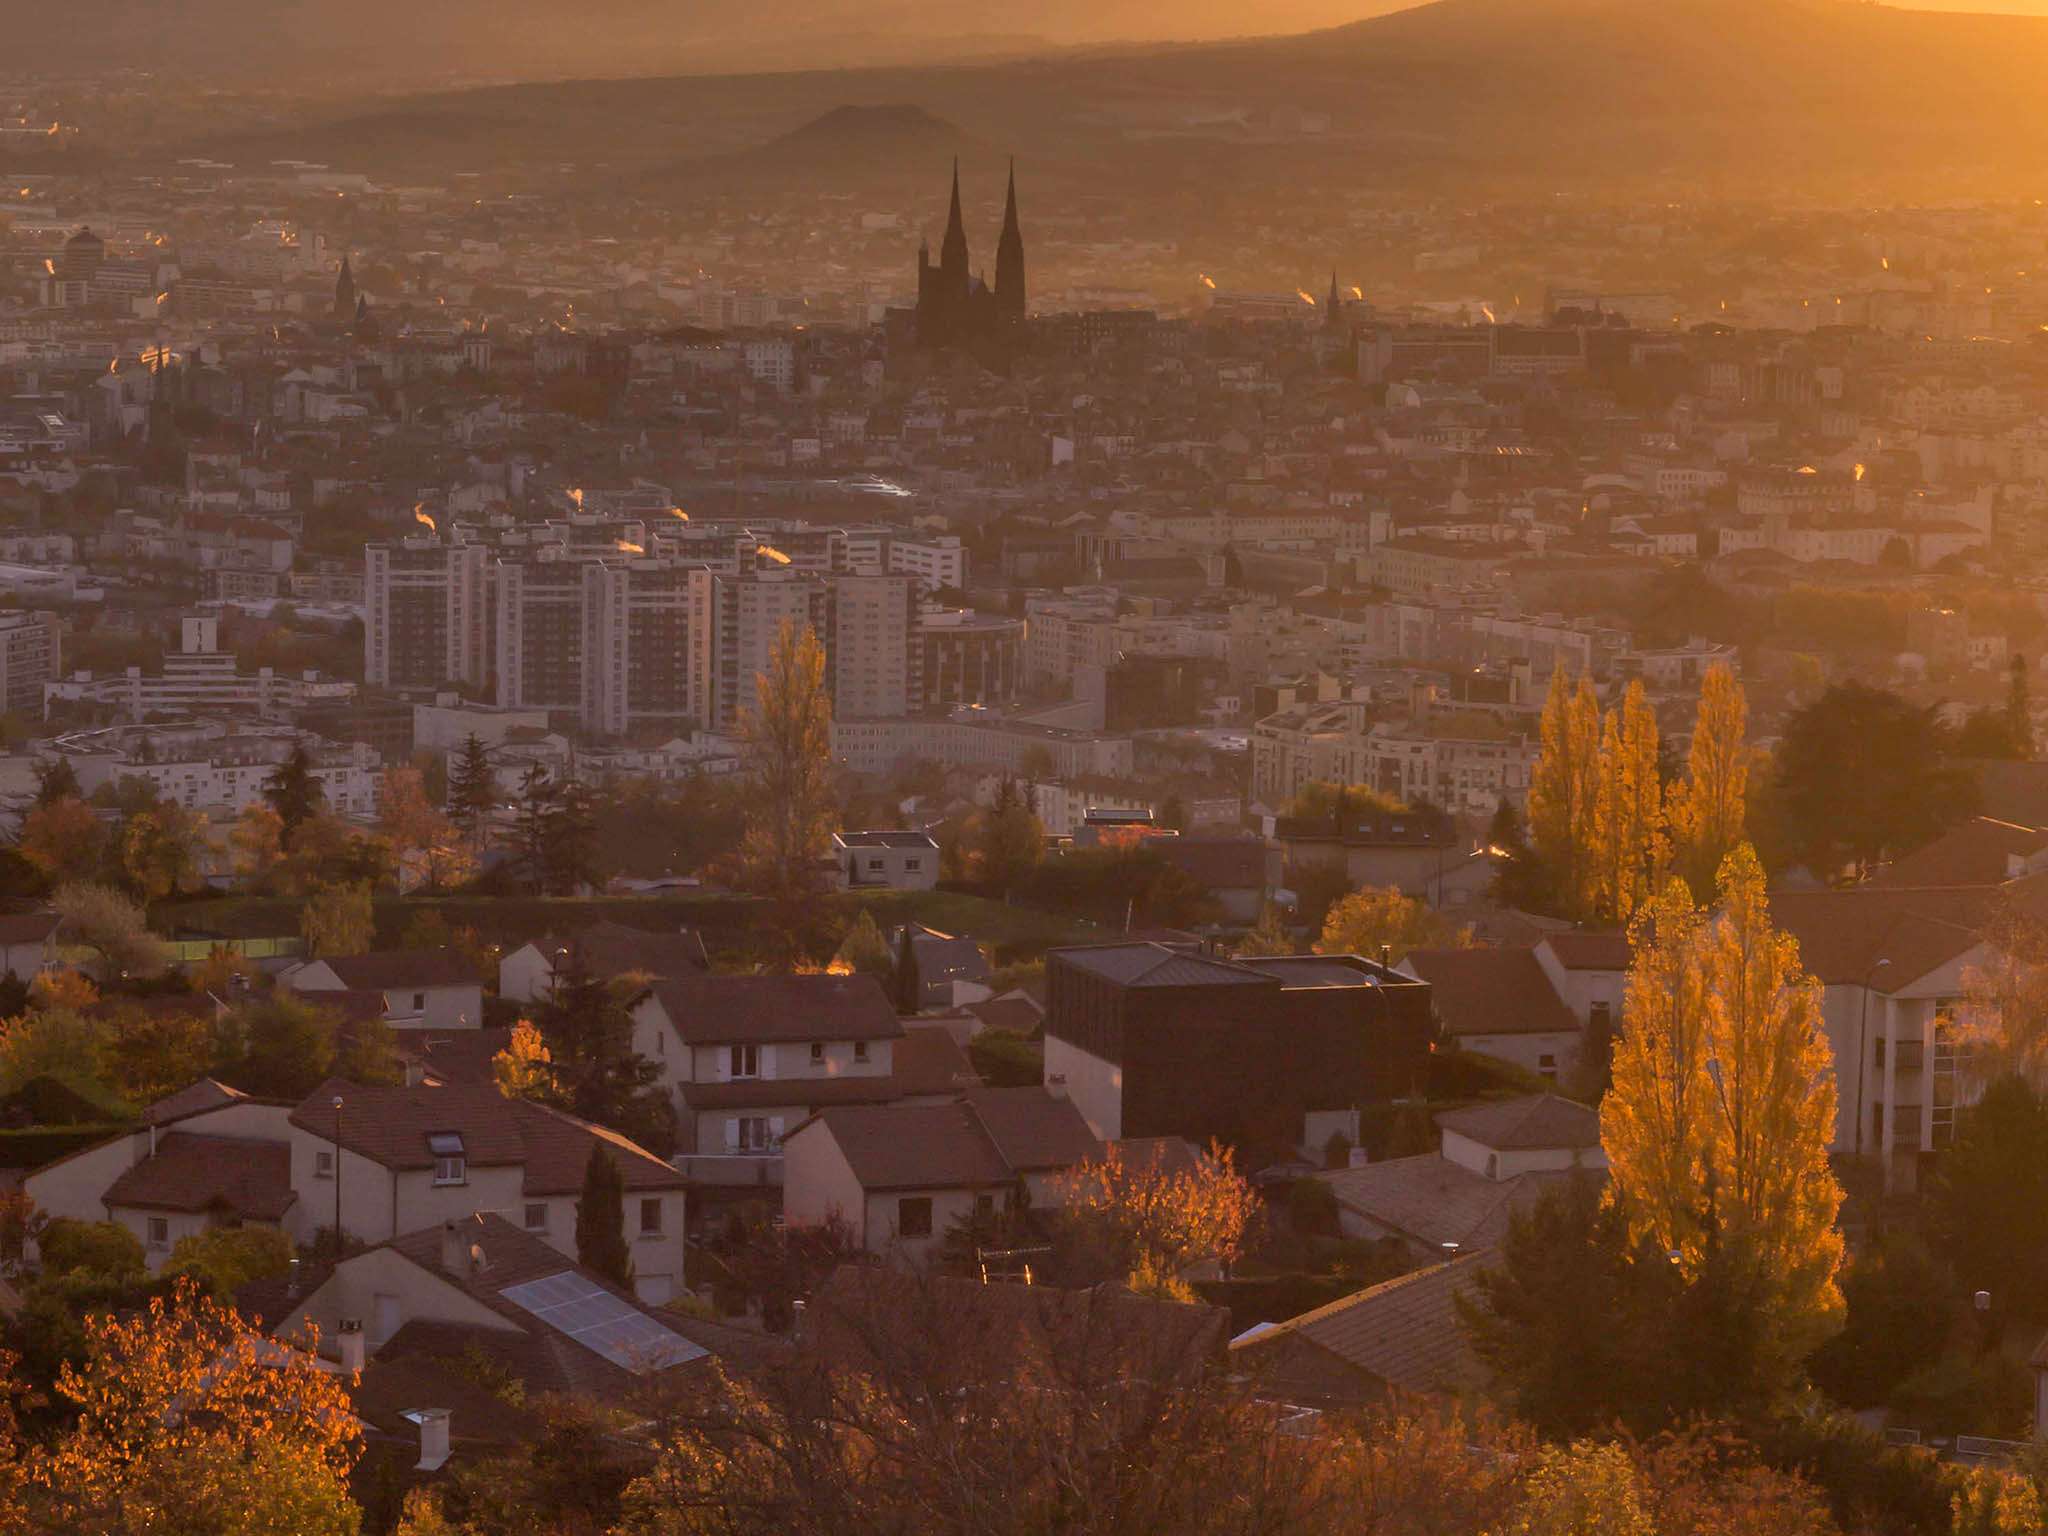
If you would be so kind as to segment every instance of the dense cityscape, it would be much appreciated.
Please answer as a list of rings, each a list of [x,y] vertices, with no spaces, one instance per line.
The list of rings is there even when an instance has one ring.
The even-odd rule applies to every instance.
[[[1389,129],[1329,93],[1359,27],[1405,114],[1434,89],[1438,25],[1477,70],[1500,37],[1606,29],[1607,0],[1451,0],[1300,38],[1236,38],[1350,18],[1048,14],[1041,35],[974,25],[686,35],[624,0],[642,65],[582,41],[545,67],[528,4],[470,59],[423,18],[416,58],[295,75],[317,25],[251,42],[264,67],[189,73],[230,6],[194,0],[190,34],[87,43],[51,25],[0,64],[0,1531],[264,1536],[1108,1533],[1638,1536],[2043,1536],[2048,1508],[2048,209],[1941,86],[1920,124],[1753,157],[1760,120],[1705,139],[1667,114],[1603,174],[1573,159],[1573,102],[1528,132],[1556,175],[1522,172],[1468,94],[1388,167]],[[1819,51],[1905,16],[1940,58],[1989,22],[1811,0],[1732,0]],[[1290,93],[1244,61],[1303,58]],[[1850,86],[1785,110],[1854,113]],[[2048,24],[2014,19],[2013,69]]]

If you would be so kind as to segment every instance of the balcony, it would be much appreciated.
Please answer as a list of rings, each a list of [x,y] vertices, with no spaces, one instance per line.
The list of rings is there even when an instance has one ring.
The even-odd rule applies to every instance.
[[[1897,1041],[1895,1046],[1897,1058],[1896,1070],[1900,1073],[1924,1071],[1925,1061],[1925,1043],[1919,1039]]]

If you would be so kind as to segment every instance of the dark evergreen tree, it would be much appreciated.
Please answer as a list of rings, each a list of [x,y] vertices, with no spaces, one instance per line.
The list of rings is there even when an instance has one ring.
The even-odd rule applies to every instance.
[[[303,744],[298,744],[264,781],[262,794],[282,823],[282,838],[287,846],[298,829],[318,812],[325,800],[324,790],[316,776],[310,754]]]
[[[535,894],[544,894],[549,888],[550,830],[558,793],[546,769],[538,762],[528,768],[522,778],[517,816],[516,840],[521,876]]]
[[[922,1010],[922,986],[914,943],[916,925],[906,920],[900,932],[894,975],[895,1006],[900,1015],[914,1015]]]
[[[558,789],[543,828],[546,887],[553,894],[573,895],[585,887],[598,884],[601,876],[597,864],[598,822],[591,790],[576,780],[569,780]]]
[[[536,1023],[551,1054],[554,1102],[580,1117],[617,1130],[658,1154],[667,1153],[674,1136],[673,1110],[659,1086],[659,1067],[632,1049],[632,1017],[609,983],[591,972],[572,945],[551,999],[536,1012]]]
[[[630,1287],[632,1280],[631,1256],[624,1233],[624,1186],[619,1166],[607,1147],[594,1143],[586,1168],[582,1192],[577,1204],[575,1236],[578,1264],[622,1287]]]
[[[489,817],[496,799],[496,784],[485,744],[472,732],[458,753],[449,759],[445,810],[450,819],[472,844],[481,844],[489,825]]]
[[[38,786],[33,802],[34,807],[40,808],[66,798],[84,799],[83,793],[74,769],[68,758],[58,757],[38,768],[37,773]]]

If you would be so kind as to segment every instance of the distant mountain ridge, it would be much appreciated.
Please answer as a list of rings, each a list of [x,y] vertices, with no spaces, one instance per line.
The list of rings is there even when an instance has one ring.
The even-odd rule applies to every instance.
[[[1305,30],[1366,15],[1404,0],[1260,0],[1248,11],[1242,0],[1038,0],[1026,5],[969,0],[938,11],[903,0],[756,0],[734,7],[711,0],[366,0],[66,0],[58,5],[24,5],[8,21],[8,51],[32,67],[139,68],[210,84],[415,87],[434,81],[639,76],[655,73],[854,67],[1040,54],[1059,47],[1116,40],[1157,41]]]
[[[1791,183],[1848,199],[1899,188],[1919,197],[2035,188],[2048,153],[2048,19],[1896,10],[1847,0],[1439,0],[1409,10],[1299,36],[1057,54],[1032,60],[809,73],[570,83],[427,94],[366,104],[342,119],[238,142],[194,145],[225,157],[292,154],[370,169],[422,171],[582,161],[623,182],[655,169],[680,178],[758,156],[767,174],[865,174],[857,156],[826,157],[822,105],[880,114],[836,119],[858,135],[892,135],[910,158],[937,157],[941,122],[966,140],[1019,152],[1038,174],[1066,168],[1090,185],[1181,183],[1198,193],[1235,168],[1317,182],[1404,179],[1431,185],[1577,186],[1596,182],[1736,198]]]

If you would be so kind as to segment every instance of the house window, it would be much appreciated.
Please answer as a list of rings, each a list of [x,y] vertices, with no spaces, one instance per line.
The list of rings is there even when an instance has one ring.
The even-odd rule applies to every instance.
[[[412,996],[412,1012],[422,1012],[425,1006],[426,996],[424,992],[414,992]]]
[[[153,1249],[169,1247],[168,1219],[163,1217],[148,1217],[147,1222],[147,1232],[148,1246]]]
[[[334,1175],[334,1152],[322,1150],[316,1153],[315,1177],[322,1179],[331,1179]]]
[[[1589,1028],[1597,1028],[1604,1031],[1611,1029],[1611,1004],[1604,1000],[1591,1003],[1589,1007]]]
[[[466,1162],[462,1137],[456,1133],[433,1133],[428,1136],[428,1148],[434,1159],[433,1183],[437,1186],[466,1184]]]
[[[1874,1039],[1874,1066],[1879,1069],[1883,1069],[1886,1063],[1887,1041],[1885,1037],[1880,1035]]]
[[[882,872],[885,868],[885,861],[880,858],[870,858],[868,862],[868,868],[870,872]]]
[[[658,1235],[662,1232],[663,1212],[663,1202],[658,1198],[645,1198],[640,1201],[640,1212],[639,1231],[642,1236]]]
[[[756,1045],[732,1045],[729,1050],[729,1077],[733,1079],[752,1079],[759,1077],[759,1051]]]
[[[921,872],[921,858],[912,856],[905,859],[904,864],[905,871],[909,873]]]
[[[738,1150],[747,1153],[757,1153],[769,1150],[771,1134],[767,1117],[743,1117],[738,1120]]]
[[[1884,1117],[1885,1105],[1880,1102],[1872,1105],[1872,1124],[1871,1133],[1873,1142],[1881,1142],[1883,1137]]]
[[[869,1050],[867,1041],[856,1041],[853,1046],[853,1059],[857,1062],[864,1063],[869,1060]]]
[[[1557,1076],[1556,1058],[1554,1054],[1546,1053],[1538,1055],[1538,1070],[1540,1075],[1546,1079],[1554,1082]]]
[[[976,1194],[974,1206],[974,1213],[976,1221],[986,1221],[992,1218],[994,1211],[994,1199],[992,1195],[987,1193]]]
[[[825,1045],[821,1042],[812,1042],[809,1047],[810,1053],[810,1060],[813,1065],[822,1065],[825,1061]]]
[[[537,1232],[547,1230],[547,1205],[543,1202],[532,1202],[524,1204],[523,1215],[523,1225],[526,1230]]]
[[[910,1197],[899,1200],[897,1231],[902,1238],[929,1238],[933,1229],[933,1203],[929,1197]]]

